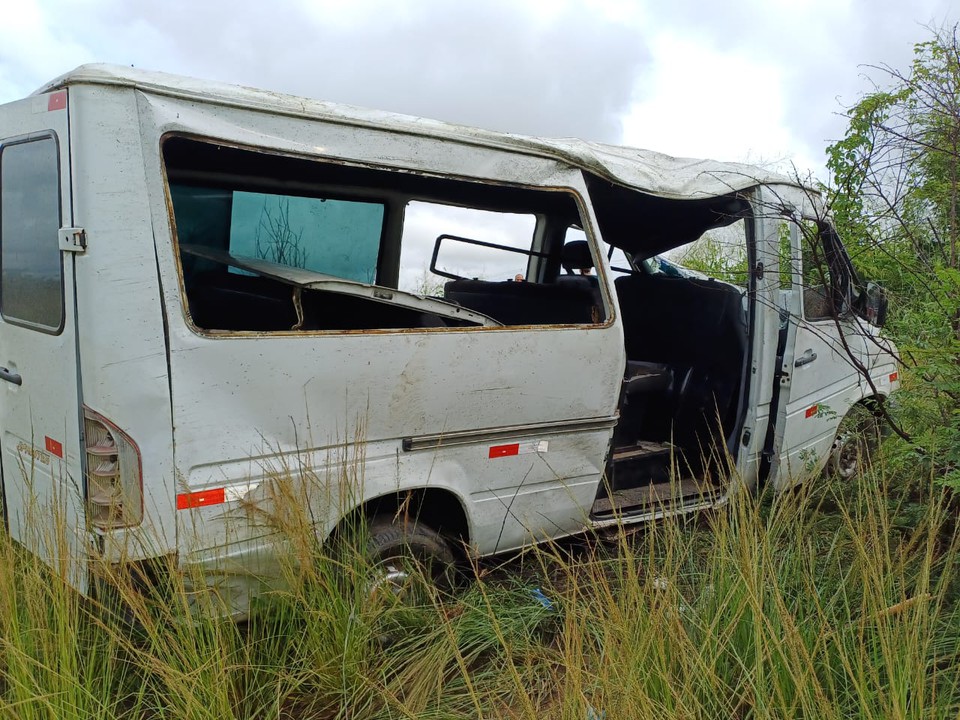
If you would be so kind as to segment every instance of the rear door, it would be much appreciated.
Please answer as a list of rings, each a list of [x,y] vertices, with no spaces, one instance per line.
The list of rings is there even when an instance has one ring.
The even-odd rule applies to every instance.
[[[60,228],[72,225],[67,90],[63,90],[0,106],[0,437],[4,502],[8,529],[12,537],[48,562],[80,589],[86,589],[86,550],[84,514],[84,480],[82,470],[74,292],[73,253],[60,250]]]

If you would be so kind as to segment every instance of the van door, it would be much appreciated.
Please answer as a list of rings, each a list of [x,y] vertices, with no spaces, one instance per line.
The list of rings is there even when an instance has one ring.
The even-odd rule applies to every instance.
[[[860,374],[851,357],[864,357],[864,338],[849,310],[848,296],[849,276],[831,245],[837,241],[827,225],[810,220],[785,223],[790,239],[793,279],[791,289],[782,291],[784,347],[778,421],[782,428],[778,450],[779,468],[775,477],[775,487],[782,488],[820,468],[832,443],[840,421],[849,408],[860,396]]]
[[[4,502],[9,533],[83,591],[86,584],[84,502],[74,296],[73,253],[60,250],[60,228],[72,225],[67,93],[66,89],[0,106],[0,437]]]

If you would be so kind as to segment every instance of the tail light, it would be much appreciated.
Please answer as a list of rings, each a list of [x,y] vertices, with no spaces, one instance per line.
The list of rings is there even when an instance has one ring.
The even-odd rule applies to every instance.
[[[94,526],[105,529],[138,525],[143,521],[143,500],[142,465],[139,450],[134,442],[116,426],[95,412],[84,407],[87,520]]]

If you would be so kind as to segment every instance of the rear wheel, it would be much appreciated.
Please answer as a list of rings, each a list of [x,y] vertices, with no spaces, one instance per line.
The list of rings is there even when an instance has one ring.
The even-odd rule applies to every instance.
[[[437,532],[428,526],[412,521],[406,521],[389,516],[377,516],[367,526],[366,554],[373,566],[369,584],[371,594],[387,593],[408,604],[426,604],[435,592],[447,593],[453,588],[455,576],[455,557],[447,541]]]
[[[880,419],[868,408],[861,404],[853,407],[841,421],[826,468],[828,472],[844,479],[851,479],[868,467],[871,459],[879,444],[880,436]]]

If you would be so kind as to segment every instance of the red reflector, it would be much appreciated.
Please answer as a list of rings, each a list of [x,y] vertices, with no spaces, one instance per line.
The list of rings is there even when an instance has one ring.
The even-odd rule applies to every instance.
[[[503,445],[489,447],[489,458],[497,458],[518,455],[520,446],[518,443]]]
[[[894,382],[898,380],[898,372],[894,372],[889,375],[889,380],[890,382]]]
[[[48,452],[58,457],[63,458],[63,447],[61,443],[45,435],[45,447]]]
[[[64,90],[49,94],[48,99],[48,111],[53,111],[65,109],[67,102],[67,91],[65,90]]]
[[[805,411],[805,417],[810,418],[816,415],[818,411],[818,405],[814,405],[809,408]]]
[[[178,494],[176,497],[176,506],[178,510],[188,509],[223,503],[225,502],[225,491],[222,487],[198,492]]]

